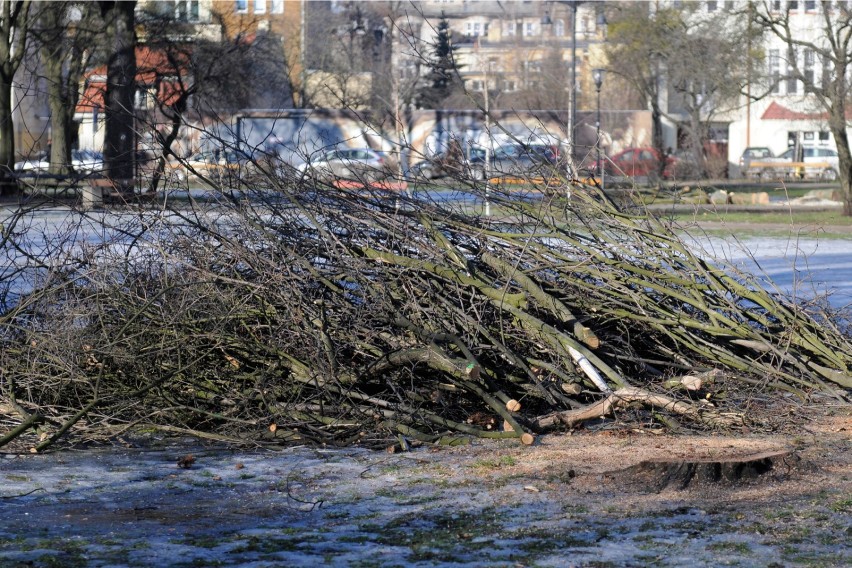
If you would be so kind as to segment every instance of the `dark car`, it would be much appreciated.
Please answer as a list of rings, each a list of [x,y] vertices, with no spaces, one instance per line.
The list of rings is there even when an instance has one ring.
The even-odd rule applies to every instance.
[[[495,149],[489,158],[488,171],[488,177],[541,177],[550,178],[560,170],[560,155],[557,148],[548,145],[508,144]],[[471,169],[475,174],[475,179],[484,179],[486,168],[485,163],[486,159],[484,150],[479,150],[476,154],[472,154],[470,159]]]

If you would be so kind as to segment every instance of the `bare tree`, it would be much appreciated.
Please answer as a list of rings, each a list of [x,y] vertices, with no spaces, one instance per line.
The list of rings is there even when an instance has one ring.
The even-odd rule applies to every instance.
[[[652,11],[650,4],[626,2],[613,6],[608,17],[608,38],[607,49],[608,69],[614,74],[627,80],[642,98],[651,110],[652,124],[652,143],[661,156],[665,150],[663,136],[663,119],[665,111],[662,96],[665,84],[663,79],[667,55],[670,51],[670,38],[681,16],[677,10],[669,8]]]
[[[136,65],[135,0],[120,0],[100,2],[101,13],[106,22],[108,39],[107,86],[105,96],[106,136],[104,152],[108,177],[125,193],[133,189],[129,182],[135,177],[134,162],[136,142],[134,111],[134,100],[136,92]]]
[[[698,3],[673,6],[629,2],[616,5],[611,11],[607,52],[610,70],[628,81],[643,98],[652,112],[652,144],[662,156],[667,152],[663,138],[663,118],[680,121],[686,148],[692,152],[699,174],[704,175],[706,157],[705,151],[711,124],[715,117],[740,105],[742,92],[749,81],[750,58],[754,55],[742,47],[749,45],[749,35],[758,31],[748,25],[748,19],[741,14],[725,10],[717,10],[709,14],[702,12]],[[660,175],[666,162],[660,161]]]
[[[0,5],[0,196],[15,191],[16,184],[10,177],[14,168],[15,156],[15,142],[13,122],[12,93],[14,76],[24,57],[27,38],[28,21],[31,4],[29,0],[1,0]]]
[[[816,104],[826,115],[828,127],[834,137],[839,157],[839,172],[844,216],[852,216],[852,156],[847,128],[849,123],[847,115],[852,87],[850,83],[850,65],[852,61],[852,13],[846,3],[818,2],[814,9],[815,15],[807,17],[811,23],[809,33],[797,28],[795,17],[788,10],[773,10],[769,1],[756,4],[752,12],[754,24],[779,41],[787,50],[787,72],[784,79],[801,82]],[[806,66],[806,53],[816,61],[814,66]],[[821,69],[821,80],[816,80],[814,70]]]
[[[712,122],[719,116],[742,106],[742,94],[751,79],[750,73],[752,53],[742,47],[754,44],[750,36],[759,30],[748,25],[748,20],[739,12],[719,10],[709,14],[686,10],[669,39],[669,52],[666,57],[666,72],[670,90],[668,110],[686,117],[681,123],[683,134],[682,144],[693,156],[692,162],[697,165],[699,175],[719,175],[719,171],[709,172],[707,148]]]
[[[86,2],[73,3],[53,1],[40,4],[37,23],[32,29],[34,44],[39,51],[43,75],[47,82],[48,98],[51,125],[50,172],[56,174],[67,174],[71,167],[71,150],[77,134],[74,116],[79,96],[80,80],[94,51],[95,38],[101,28],[97,4]]]

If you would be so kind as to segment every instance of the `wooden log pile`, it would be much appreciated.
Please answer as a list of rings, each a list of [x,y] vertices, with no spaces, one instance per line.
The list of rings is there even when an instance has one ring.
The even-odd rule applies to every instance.
[[[292,188],[282,183],[268,199],[225,199],[166,212],[144,211],[122,221],[116,237],[96,246],[55,248],[66,256],[52,260],[38,287],[0,315],[0,446],[22,443],[40,452],[60,440],[105,439],[142,427],[238,443],[396,444],[459,443],[471,437],[516,438],[531,444],[539,434],[602,419],[653,421],[664,426],[729,430],[762,421],[758,403],[781,393],[829,396],[849,402],[852,386],[852,344],[824,307],[795,304],[730,267],[712,264],[686,246],[670,228],[639,209],[629,214],[592,188],[573,191],[570,200],[551,195],[528,201],[490,186],[488,197],[497,214],[487,218],[453,204],[431,202],[370,188]]]

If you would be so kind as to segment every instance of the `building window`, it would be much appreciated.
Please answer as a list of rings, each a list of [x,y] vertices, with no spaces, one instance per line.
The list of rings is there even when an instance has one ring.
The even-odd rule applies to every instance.
[[[483,81],[479,80],[472,80],[471,83],[471,90],[473,91],[480,92],[484,90],[484,85]]]
[[[565,25],[564,20],[560,19],[555,21],[554,30],[554,34],[558,37],[563,37],[565,34]]]
[[[804,5],[806,11],[811,11],[811,12],[816,10],[816,1],[814,0],[806,0],[804,4]]]
[[[798,0],[789,0],[787,6],[788,11],[798,11],[799,7],[798,2]]]
[[[284,0],[271,0],[270,7],[270,13],[275,14],[282,14],[284,11]]]
[[[503,34],[509,37],[515,36],[515,29],[516,25],[515,22],[505,22],[503,28]]]
[[[788,75],[786,89],[787,94],[798,94],[798,82],[796,78],[791,75],[793,75],[793,71],[792,67],[788,67],[787,71]]]
[[[780,91],[780,55],[778,49],[771,49],[769,52],[769,74],[771,82],[771,94],[778,94]]]
[[[532,22],[527,22],[525,25],[524,32],[524,36],[529,37],[534,35],[534,26]]]
[[[521,65],[522,69],[528,73],[540,73],[542,69],[542,65],[540,60],[533,60],[531,61],[524,61]]]
[[[235,13],[248,13],[248,0],[235,0]]]
[[[502,90],[506,92],[511,92],[516,90],[516,82],[513,80],[504,80],[503,83],[503,88]]]
[[[818,140],[819,144],[824,145],[828,144],[829,142],[829,137],[830,133],[827,131],[820,131],[818,134]]]
[[[183,22],[199,22],[199,0],[175,0],[175,20]]]
[[[717,7],[717,1],[715,0],[708,0],[707,3],[707,11],[710,12],[716,11]]]
[[[815,83],[815,58],[814,51],[810,49],[805,49],[803,53],[804,57],[804,81],[806,89],[812,89]]]
[[[254,13],[257,14],[262,14],[266,12],[266,0],[254,0]]]

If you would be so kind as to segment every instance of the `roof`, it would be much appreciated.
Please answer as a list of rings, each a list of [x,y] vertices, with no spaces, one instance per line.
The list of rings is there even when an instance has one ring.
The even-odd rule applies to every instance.
[[[825,113],[809,113],[792,110],[774,101],[773,100],[760,118],[764,120],[818,120],[827,118]]]
[[[164,51],[152,49],[145,45],[136,47],[136,79],[137,85],[157,88],[158,92],[157,96],[160,101],[167,105],[174,101],[180,96],[182,89],[178,77],[187,75],[187,66],[173,65]],[[102,65],[86,72],[84,76],[84,89],[76,107],[76,113],[90,113],[96,107],[103,110],[106,87],[107,65]],[[175,57],[178,61],[187,59],[186,54],[178,53]]]

